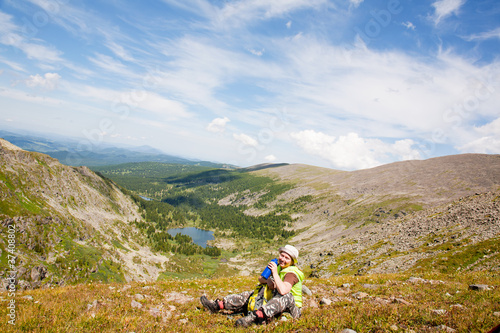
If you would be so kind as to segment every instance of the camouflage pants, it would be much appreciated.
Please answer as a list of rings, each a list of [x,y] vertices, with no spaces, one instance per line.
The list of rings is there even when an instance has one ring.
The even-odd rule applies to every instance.
[[[288,293],[284,295],[277,294],[270,299],[261,309],[267,318],[270,318],[281,315],[284,311],[290,313],[293,318],[299,318],[301,314],[300,308],[295,305],[295,300],[292,294]],[[230,310],[236,312],[242,312],[247,311],[248,301],[253,292],[254,291],[247,291],[240,294],[235,294],[227,296],[223,298],[224,309]]]

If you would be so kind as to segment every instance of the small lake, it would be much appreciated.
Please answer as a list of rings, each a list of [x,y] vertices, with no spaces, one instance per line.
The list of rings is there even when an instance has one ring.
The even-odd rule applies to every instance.
[[[207,241],[212,240],[214,239],[213,232],[196,228],[197,227],[189,227],[185,228],[179,228],[169,229],[167,232],[172,236],[174,236],[179,233],[183,235],[185,235],[190,236],[193,240],[194,243],[206,248],[207,244]]]

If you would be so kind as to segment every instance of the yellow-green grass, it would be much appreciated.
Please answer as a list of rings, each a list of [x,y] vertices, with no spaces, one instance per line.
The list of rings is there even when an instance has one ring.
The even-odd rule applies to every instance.
[[[313,291],[313,296],[304,296],[304,306],[301,319],[282,321],[276,320],[269,324],[260,326],[253,325],[248,331],[257,332],[339,332],[346,328],[360,332],[436,332],[435,327],[444,325],[460,332],[486,332],[500,322],[498,315],[500,308],[500,277],[498,272],[477,272],[473,273],[448,275],[438,274],[422,274],[423,282],[410,283],[408,274],[397,274],[354,276],[339,276],[326,279],[308,278],[305,284]],[[151,283],[136,282],[103,284],[97,283],[27,291],[16,291],[13,298],[6,292],[0,293],[0,317],[2,332],[231,332],[244,330],[234,328],[234,321],[242,315],[213,314],[200,307],[199,297],[204,294],[211,299],[254,288],[257,276],[211,279],[178,280],[169,279]],[[16,319],[14,326],[8,323],[8,303],[14,298]],[[478,291],[468,289],[470,284],[485,284],[491,286],[490,290]],[[334,301],[329,305],[320,305],[322,297]],[[163,315],[155,316],[150,312],[154,308],[163,311]],[[368,294],[360,299],[353,297],[358,291]],[[141,308],[134,307],[133,304],[141,303]],[[346,283],[350,284],[350,288],[342,287]],[[442,314],[433,310],[444,310]]]

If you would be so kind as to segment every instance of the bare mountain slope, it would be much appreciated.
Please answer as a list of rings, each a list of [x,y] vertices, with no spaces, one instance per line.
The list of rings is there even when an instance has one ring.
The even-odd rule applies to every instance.
[[[2,233],[0,240],[1,261],[0,274],[5,278],[7,274],[7,228],[13,229],[16,242],[16,267],[19,271],[18,278],[25,287],[36,286],[49,283],[60,284],[70,281],[91,280],[153,280],[157,278],[161,265],[167,258],[153,254],[147,246],[142,236],[131,222],[141,219],[137,206],[112,183],[98,176],[86,167],[71,167],[60,164],[57,160],[43,154],[25,151],[0,138],[0,218]]]
[[[267,169],[261,172],[272,175],[282,180],[297,182],[300,187],[313,187],[316,193],[338,194],[348,200],[358,199],[362,196],[373,195],[381,196],[386,195],[417,197],[424,204],[436,204],[476,192],[483,192],[497,188],[500,184],[500,155],[464,154],[434,158],[426,160],[416,160],[392,163],[369,169],[347,172],[296,164]]]
[[[294,227],[299,232],[292,241],[304,252],[303,263],[312,266],[320,276],[344,272],[390,272],[417,267],[420,260],[437,256],[442,253],[425,248],[428,242],[422,241],[438,236],[430,242],[435,245],[456,242],[470,246],[491,239],[498,239],[500,220],[499,206],[500,172],[500,155],[465,154],[418,161],[398,162],[370,169],[348,172],[332,170],[304,165],[290,165],[256,171],[260,174],[269,175],[281,181],[294,182],[296,186],[276,200],[272,205],[278,206],[281,201],[289,202],[307,195],[313,198],[301,213],[295,215]],[[493,261],[498,257],[498,253],[491,256]],[[455,246],[450,246],[449,251],[453,250]]]

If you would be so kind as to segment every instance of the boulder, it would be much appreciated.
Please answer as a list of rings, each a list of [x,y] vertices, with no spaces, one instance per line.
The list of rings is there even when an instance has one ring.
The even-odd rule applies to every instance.
[[[46,277],[47,270],[46,267],[42,266],[35,266],[37,267],[33,267],[31,271],[31,277],[32,281],[36,282],[41,281]]]
[[[360,300],[369,296],[367,293],[361,292],[357,292],[352,295],[352,297],[357,299]]]
[[[480,284],[473,284],[475,285],[470,285],[469,288],[470,290],[481,291],[490,290],[490,287],[488,285]]]
[[[138,309],[142,308],[142,304],[134,300],[131,301],[131,306],[134,308],[138,308]]]
[[[302,292],[307,295],[310,296],[312,295],[312,293],[310,289],[307,286],[303,285],[302,286]]]
[[[441,332],[453,333],[457,331],[445,325],[440,325],[435,327],[434,326],[434,330]]]
[[[323,298],[320,300],[320,304],[323,305],[329,305],[333,302],[329,299],[327,298]]]

